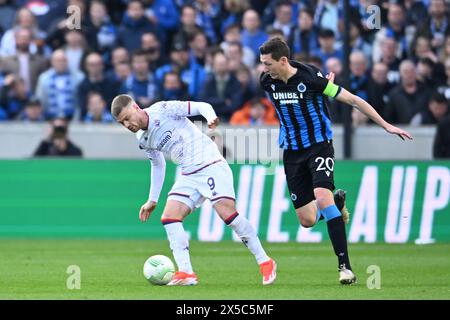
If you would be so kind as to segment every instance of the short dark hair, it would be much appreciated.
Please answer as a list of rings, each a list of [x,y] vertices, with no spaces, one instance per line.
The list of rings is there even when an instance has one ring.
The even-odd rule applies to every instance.
[[[319,38],[335,38],[335,36],[334,31],[330,29],[324,28],[325,29],[320,29],[318,34]]]
[[[267,54],[271,54],[272,58],[277,61],[279,61],[282,57],[286,57],[289,58],[290,56],[290,50],[288,46],[284,40],[280,38],[276,37],[273,38],[263,43],[263,45],[259,47],[260,54],[264,55]]]
[[[442,103],[447,103],[447,100],[444,94],[439,92],[440,91],[434,91],[430,99],[430,103],[432,100],[433,102]]]

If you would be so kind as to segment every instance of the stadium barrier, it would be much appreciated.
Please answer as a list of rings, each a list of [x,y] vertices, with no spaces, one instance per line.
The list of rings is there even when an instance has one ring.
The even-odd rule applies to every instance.
[[[0,166],[0,237],[51,238],[71,237],[84,238],[144,238],[165,239],[165,232],[159,220],[167,194],[178,172],[175,165],[168,163],[165,183],[157,209],[147,223],[143,224],[138,219],[139,208],[148,196],[150,165],[146,160],[2,160]],[[422,162],[337,161],[335,165],[336,185],[348,191],[348,207],[352,215],[346,232],[350,242],[429,243],[436,241],[450,241],[450,161]],[[245,214],[256,228],[262,240],[273,242],[319,242],[328,240],[325,221],[321,221],[312,229],[300,228],[287,191],[282,164],[273,168],[256,165],[232,165],[239,214]],[[205,241],[238,240],[213,211],[208,201],[203,206],[186,218],[185,227],[191,238]]]
[[[403,141],[395,136],[386,134],[384,130],[376,126],[363,126],[354,128],[352,138],[353,160],[402,160],[406,159],[423,160],[432,160],[432,153],[433,141],[436,130],[435,126],[411,127],[403,127],[414,136],[414,141]],[[118,124],[84,124],[76,122],[70,125],[69,133],[70,139],[83,150],[83,157],[87,159],[142,159],[146,157],[138,147],[136,137]],[[278,126],[261,126],[239,127],[220,124],[219,131],[228,150],[227,161],[234,163],[242,163],[247,160],[252,164],[269,161],[277,163],[281,160],[278,142],[279,131]],[[25,159],[31,157],[42,139],[46,138],[49,132],[49,125],[45,123],[2,122],[0,126],[0,159]],[[336,159],[343,159],[343,128],[339,125],[333,126],[335,155]],[[196,123],[206,133],[207,126]]]

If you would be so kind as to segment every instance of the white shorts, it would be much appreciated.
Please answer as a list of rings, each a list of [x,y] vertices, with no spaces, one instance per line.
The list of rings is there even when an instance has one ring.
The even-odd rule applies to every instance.
[[[168,200],[175,200],[186,204],[192,211],[201,206],[204,201],[208,198],[212,203],[212,205],[223,199],[230,199],[235,200],[235,195],[233,183],[233,177],[231,169],[226,161],[219,161],[221,162],[214,163],[194,173],[186,175],[181,175],[176,181],[168,195]]]

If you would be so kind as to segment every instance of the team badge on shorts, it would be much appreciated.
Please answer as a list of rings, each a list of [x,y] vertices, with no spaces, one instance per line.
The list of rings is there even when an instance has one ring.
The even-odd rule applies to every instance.
[[[292,201],[296,201],[297,199],[297,195],[293,193],[291,193],[291,197]]]

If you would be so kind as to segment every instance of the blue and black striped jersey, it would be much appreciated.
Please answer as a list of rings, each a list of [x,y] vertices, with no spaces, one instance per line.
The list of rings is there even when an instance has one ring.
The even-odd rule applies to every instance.
[[[287,84],[281,80],[271,78],[268,73],[262,73],[260,80],[261,85],[268,97],[274,105],[280,120],[280,132],[279,141],[280,147],[284,149],[297,150],[305,149],[315,144],[332,139],[331,121],[327,107],[325,96],[336,97],[339,93],[341,88],[326,79],[322,74],[319,69],[311,65],[301,63],[294,61],[290,61],[290,64],[297,69],[297,73],[288,79]]]

